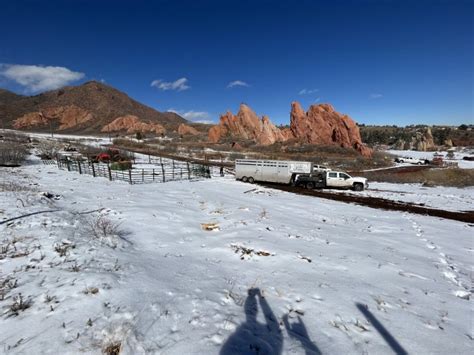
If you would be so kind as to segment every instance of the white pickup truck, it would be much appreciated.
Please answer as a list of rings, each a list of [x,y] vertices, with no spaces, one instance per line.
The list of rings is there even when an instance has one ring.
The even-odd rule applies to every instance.
[[[411,157],[399,157],[395,159],[395,162],[400,163],[407,163],[419,165],[425,164],[425,160],[423,160]]]
[[[348,174],[344,172],[336,171],[324,171],[317,174],[305,175],[299,175],[295,183],[296,186],[302,186],[308,189],[321,188],[335,188],[352,189],[355,191],[361,191],[368,187],[367,179],[362,177],[353,177]]]

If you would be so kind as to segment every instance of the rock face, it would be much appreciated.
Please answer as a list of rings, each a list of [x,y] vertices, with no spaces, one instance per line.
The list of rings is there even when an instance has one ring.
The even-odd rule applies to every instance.
[[[294,137],[300,141],[305,143],[312,144],[337,145],[346,148],[353,148],[364,156],[371,156],[372,150],[363,144],[361,138],[359,130],[355,122],[349,116],[341,114],[335,111],[331,105],[327,104],[312,105],[306,113],[298,103],[293,101],[291,112],[290,129]]]
[[[354,121],[348,116],[337,113],[331,105],[325,104],[311,106],[306,113],[298,103],[293,101],[290,119],[290,128],[278,129],[266,115],[261,119],[247,106],[242,104],[236,116],[229,112],[220,117],[220,123],[209,130],[208,138],[210,142],[217,143],[228,137],[234,140],[254,140],[257,144],[265,145],[292,140],[302,143],[311,144],[336,145],[346,148],[353,148],[364,156],[371,156],[372,150],[362,143],[359,129]]]
[[[125,116],[119,117],[114,120],[110,123],[104,126],[101,130],[101,132],[111,132],[124,131],[130,134],[131,133],[142,132],[140,133],[152,132],[158,134],[165,134],[165,128],[161,124],[155,123],[150,123],[142,121],[136,116],[132,115],[127,115]]]
[[[394,145],[394,149],[403,150],[407,150],[428,151],[435,150],[436,148],[432,134],[431,130],[429,127],[424,130],[415,132],[410,141],[406,141],[400,138]]]
[[[199,133],[194,127],[184,124],[180,124],[178,128],[178,133],[180,136],[189,135],[198,135]]]
[[[412,145],[416,150],[421,151],[433,150],[435,147],[434,141],[431,130],[428,126],[428,128],[422,132],[416,132],[415,136],[413,137],[412,138]]]
[[[208,134],[208,138],[210,142],[216,143],[227,137],[232,137],[232,139],[253,140],[258,144],[263,145],[268,145],[280,141],[284,141],[285,138],[281,131],[274,125],[271,122],[267,116],[263,116],[261,120],[252,109],[245,104],[241,104],[237,115],[233,115],[230,111],[220,117],[220,121],[218,125],[211,127]]]
[[[67,105],[69,106],[52,107],[46,108],[38,112],[32,112],[24,115],[13,122],[13,128],[18,129],[26,129],[41,126],[45,126],[50,123],[59,124],[58,131],[79,127],[89,122],[93,119],[93,115],[89,112],[74,105]]]

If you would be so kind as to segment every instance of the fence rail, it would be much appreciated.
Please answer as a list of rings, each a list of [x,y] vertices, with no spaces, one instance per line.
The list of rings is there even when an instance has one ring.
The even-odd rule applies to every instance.
[[[179,162],[168,160],[157,165],[152,168],[135,168],[124,170],[115,170],[110,164],[102,163],[95,163],[90,161],[78,160],[72,160],[67,157],[58,156],[57,160],[57,164],[60,169],[65,169],[83,174],[87,174],[96,177],[102,177],[107,178],[111,181],[124,181],[133,184],[137,184],[159,182],[165,182],[183,180],[189,180],[209,177],[209,169],[203,165],[183,162]]]

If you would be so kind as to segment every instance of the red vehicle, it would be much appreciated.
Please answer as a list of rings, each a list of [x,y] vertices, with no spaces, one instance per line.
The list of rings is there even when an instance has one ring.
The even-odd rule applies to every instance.
[[[99,162],[109,162],[111,159],[110,155],[107,153],[101,152],[103,153],[99,153],[96,157],[96,160]]]

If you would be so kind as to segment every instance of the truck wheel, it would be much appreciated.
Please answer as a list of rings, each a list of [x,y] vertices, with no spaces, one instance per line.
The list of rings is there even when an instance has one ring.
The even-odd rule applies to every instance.
[[[243,176],[242,179],[243,182],[248,182],[248,178],[245,176]]]
[[[248,177],[248,182],[252,184],[255,182],[254,178],[252,177]]]
[[[353,186],[354,191],[363,191],[364,187],[363,188],[363,184],[357,183]]]
[[[309,182],[306,184],[306,188],[310,190],[314,189],[314,184],[313,182]]]

